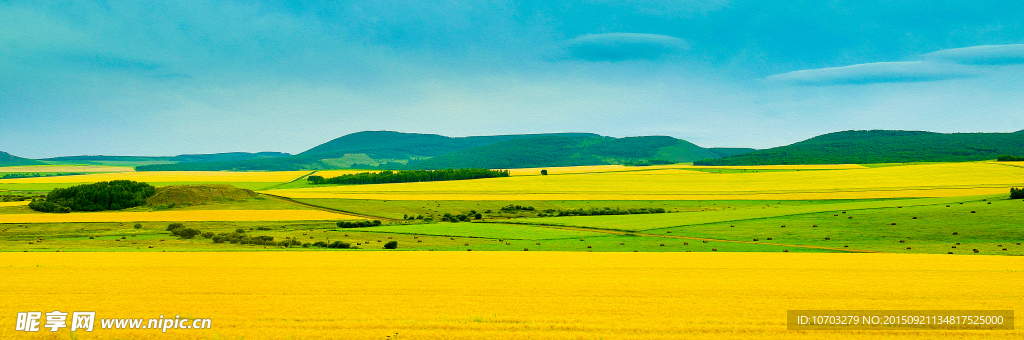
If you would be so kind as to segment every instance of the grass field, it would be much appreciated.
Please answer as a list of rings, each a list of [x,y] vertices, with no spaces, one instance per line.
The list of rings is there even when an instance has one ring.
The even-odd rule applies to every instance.
[[[69,329],[32,335],[58,339],[257,339],[387,339],[396,335],[398,339],[899,339],[911,338],[955,339],[1022,339],[1023,331],[787,331],[786,310],[811,309],[943,309],[1022,310],[1024,294],[1018,287],[1024,264],[1019,257],[874,254],[659,253],[435,252],[171,253],[111,253],[0,253],[0,289],[6,293],[0,312],[5,321],[0,338],[21,338],[12,325],[15,313],[29,311],[95,311],[97,318],[212,318],[211,329],[128,330],[100,329],[71,335]]]
[[[138,207],[119,212],[45,214],[32,211],[22,201],[0,205],[0,249],[11,251],[85,251],[133,249],[128,245],[94,236],[137,237],[130,243],[140,250],[251,250],[264,248],[245,245],[214,244],[208,239],[179,240],[161,228],[172,222],[188,222],[205,232],[227,233],[261,223],[273,228],[254,231],[254,235],[272,236],[276,240],[301,239],[303,243],[331,240],[345,241],[362,249],[380,249],[379,242],[399,241],[399,250],[607,251],[674,252],[696,251],[745,252],[867,252],[983,254],[1024,255],[1024,233],[1013,227],[1022,218],[1020,200],[1006,200],[1007,185],[1023,180],[1024,169],[995,162],[896,164],[887,167],[833,166],[746,167],[718,173],[683,170],[692,166],[625,167],[617,166],[551,168],[551,175],[461,181],[325,187],[265,191],[276,194],[326,193],[345,196],[347,192],[384,196],[388,199],[297,198],[298,203],[271,197],[170,208]],[[207,181],[224,180],[233,185],[280,185],[297,182],[310,172],[247,173],[207,172],[138,173],[156,179]],[[537,217],[541,211],[604,208],[663,208],[668,214],[556,217]],[[832,188],[840,198],[853,193],[858,199],[782,200],[779,196],[810,193],[812,184]],[[401,221],[407,217],[423,216],[438,220],[444,215],[481,213],[482,219],[469,223],[425,223],[421,220]],[[357,216],[382,219],[385,225],[372,228],[338,229],[333,222]],[[700,194],[716,190],[715,196],[744,198],[729,200],[660,200],[651,196],[675,192],[672,197]],[[137,230],[117,228],[139,222],[160,226],[141,235]],[[945,189],[976,193],[980,189],[998,191],[989,195],[949,196]],[[939,197],[891,198],[884,191],[901,196],[922,192]],[[502,211],[509,205],[532,206],[534,210]],[[537,195],[553,195],[567,199],[535,199]],[[301,251],[315,249],[295,246],[278,250]],[[281,182],[229,182],[273,179]],[[22,183],[26,185],[63,185],[59,183]],[[827,191],[815,188],[815,194],[825,195]],[[101,234],[83,231],[105,229]]]

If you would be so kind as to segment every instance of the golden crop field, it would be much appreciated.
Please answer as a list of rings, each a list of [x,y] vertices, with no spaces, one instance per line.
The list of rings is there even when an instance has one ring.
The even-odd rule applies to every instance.
[[[1024,186],[1024,168],[981,162],[897,166],[874,168],[855,168],[835,170],[760,172],[742,173],[711,173],[695,171],[663,170],[577,174],[553,176],[527,176],[459,181],[408,183],[350,186],[326,186],[310,188],[271,190],[267,193],[296,198],[337,198],[399,200],[689,200],[772,199],[791,200],[930,197],[945,197],[996,194],[1007,192],[1010,186]]]
[[[27,205],[31,202],[29,201],[17,201],[15,202],[0,202],[0,207],[20,206]]]
[[[0,214],[0,223],[63,223],[86,222],[134,222],[159,221],[300,221],[336,220],[357,218],[352,216],[317,210],[187,210],[181,211],[125,212],[78,212],[61,214],[45,213]]]
[[[683,170],[692,169],[736,169],[767,170],[817,170],[840,169],[852,169],[865,168],[864,166],[855,164],[836,164],[814,165],[776,165],[754,166],[698,166],[683,164],[670,164],[668,165],[658,165],[638,167],[634,166],[612,165],[579,166],[561,167],[533,168],[510,169],[510,175],[514,176],[535,175],[540,175],[541,170],[547,170],[549,175],[562,174],[596,173],[609,172],[619,172],[642,171],[669,169],[679,169]]]
[[[153,172],[131,172],[94,174],[70,176],[62,176],[7,179],[0,180],[0,184],[5,183],[91,183],[115,180],[129,180],[145,182],[200,182],[221,183],[244,182],[288,182],[309,173],[309,171],[246,172],[196,171],[155,171]]]
[[[125,166],[111,166],[89,165],[32,165],[30,166],[22,166],[0,167],[0,172],[17,172],[36,173],[59,172],[133,172],[135,171],[133,167]]]
[[[0,291],[4,292],[0,338],[16,339],[51,335],[46,328],[39,335],[14,332],[14,317],[20,311],[96,312],[96,329],[90,333],[63,329],[46,338],[101,339],[386,339],[397,334],[399,339],[944,339],[949,338],[1023,339],[1024,331],[856,331],[787,331],[785,311],[807,309],[1024,310],[1024,291],[1019,289],[1024,263],[1019,257],[872,254],[724,253],[559,253],[535,252],[318,252],[138,253],[0,253]],[[210,330],[99,329],[100,318],[159,318],[212,318]]]

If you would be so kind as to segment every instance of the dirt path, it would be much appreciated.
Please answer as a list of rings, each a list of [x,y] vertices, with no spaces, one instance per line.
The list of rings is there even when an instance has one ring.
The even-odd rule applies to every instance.
[[[370,219],[374,219],[384,221],[394,221],[395,219],[384,217],[364,214],[332,208],[320,206],[298,201],[290,198],[271,194],[259,193],[259,195],[285,202],[319,210],[348,215]]]

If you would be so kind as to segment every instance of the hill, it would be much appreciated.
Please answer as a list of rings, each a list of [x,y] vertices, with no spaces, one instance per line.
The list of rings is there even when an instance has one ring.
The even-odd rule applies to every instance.
[[[47,164],[40,161],[14,156],[8,153],[0,151],[0,166],[11,166],[34,165],[42,165]]]
[[[601,137],[595,134],[573,133],[456,137],[449,137],[431,134],[404,133],[388,131],[366,131],[346,135],[317,146],[294,156],[265,159],[213,162],[148,165],[136,167],[140,171],[206,170],[207,171],[230,170],[290,170],[313,169],[362,168],[381,168],[398,169],[403,168],[409,163],[476,147],[514,140],[551,136],[578,137]]]
[[[707,159],[693,162],[697,165],[766,165],[789,164],[857,164],[880,163],[922,162],[952,162],[994,159],[1003,155],[1024,155],[1024,130],[1012,133],[939,133],[920,131],[881,130],[853,130],[826,134],[789,145],[715,159]]]
[[[256,153],[238,152],[231,152],[227,153],[203,154],[189,154],[174,156],[107,156],[101,155],[69,156],[41,159],[49,164],[78,165],[114,165],[125,166],[155,164],[169,164],[226,161],[232,161],[271,158],[290,156],[290,154],[277,152],[260,152]]]
[[[155,194],[147,199],[146,203],[151,206],[172,204],[177,205],[197,205],[216,202],[229,201],[239,201],[258,196],[251,190],[237,188],[233,186],[225,184],[205,184],[203,185],[176,185],[161,187],[156,189]]]
[[[416,169],[432,169],[477,167],[484,168],[524,168],[533,167],[619,164],[644,160],[664,160],[674,162],[688,162],[699,159],[720,157],[716,154],[686,141],[664,136],[655,136],[616,138],[594,135],[553,135],[506,141],[468,149],[420,161],[412,162],[405,168]]]

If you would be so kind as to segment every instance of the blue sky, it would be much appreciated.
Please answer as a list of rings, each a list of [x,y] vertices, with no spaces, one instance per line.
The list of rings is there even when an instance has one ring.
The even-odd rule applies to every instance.
[[[793,143],[823,133],[854,129],[901,129],[946,132],[1012,132],[1024,127],[1024,1],[604,1],[463,1],[444,3],[421,1],[198,1],[0,1],[0,151],[33,158],[88,154],[125,155],[167,155],[240,151],[278,151],[296,153],[345,134],[366,130],[388,130],[456,136],[556,132],[592,132],[610,136],[669,135],[705,146],[766,148]]]

